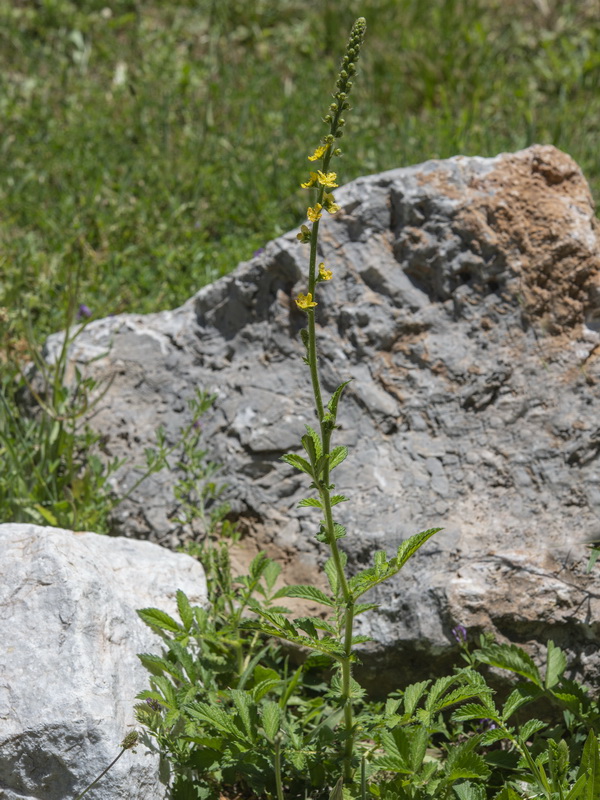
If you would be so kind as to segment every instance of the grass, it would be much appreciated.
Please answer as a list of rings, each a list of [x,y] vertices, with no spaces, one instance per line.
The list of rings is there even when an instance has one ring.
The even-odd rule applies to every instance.
[[[0,0],[0,342],[17,348],[28,327],[36,340],[65,325],[67,286],[75,280],[77,296],[97,317],[124,311],[146,312],[178,305],[200,287],[227,272],[270,239],[302,221],[306,202],[298,186],[306,167],[304,156],[323,133],[316,121],[337,65],[336,45],[358,13],[367,17],[369,40],[355,94],[352,136],[345,147],[346,178],[457,153],[489,155],[539,142],[552,143],[569,152],[582,166],[595,191],[600,187],[600,165],[595,154],[600,113],[600,20],[597,1],[529,0],[370,0],[342,2],[331,0],[256,0],[178,0],[39,0],[35,3]]]

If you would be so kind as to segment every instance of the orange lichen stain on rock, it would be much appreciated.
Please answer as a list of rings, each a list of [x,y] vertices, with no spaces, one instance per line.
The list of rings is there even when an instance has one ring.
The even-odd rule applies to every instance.
[[[460,211],[463,223],[468,216],[471,229],[481,228],[478,238],[496,237],[500,245],[509,255],[509,267],[515,280],[508,280],[512,291],[516,294],[527,318],[541,324],[545,332],[554,336],[568,333],[584,321],[596,294],[594,290],[600,279],[600,254],[596,237],[597,223],[594,217],[594,206],[588,185],[578,166],[570,157],[551,146],[536,146],[520,153],[507,155],[499,159],[497,168],[477,180],[473,188],[480,191],[480,202]]]

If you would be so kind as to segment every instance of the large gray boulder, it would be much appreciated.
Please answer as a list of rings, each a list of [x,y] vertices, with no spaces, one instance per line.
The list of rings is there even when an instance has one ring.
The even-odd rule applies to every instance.
[[[360,618],[360,631],[375,639],[365,650],[363,678],[385,689],[447,665],[457,650],[450,630],[458,623],[527,645],[534,656],[549,637],[570,652],[574,675],[599,678],[598,631],[600,584],[595,573],[585,574],[584,536],[600,532],[600,445],[598,381],[600,377],[600,261],[593,202],[584,176],[570,157],[549,146],[538,146],[489,159],[457,157],[361,178],[335,192],[342,211],[323,220],[320,257],[335,276],[320,288],[317,316],[323,381],[328,391],[352,377],[343,399],[336,442],[350,446],[350,456],[335,474],[337,488],[353,498],[338,508],[338,519],[349,531],[342,543],[353,569],[369,564],[376,549],[391,551],[408,535],[436,525],[444,528],[396,579],[376,590],[380,610]],[[91,419],[113,454],[138,462],[160,423],[173,440],[189,416],[186,403],[198,386],[218,396],[203,425],[210,457],[222,464],[234,512],[253,543],[283,557],[289,581],[315,570],[324,553],[315,540],[317,514],[295,506],[307,492],[306,480],[279,459],[284,452],[297,448],[306,423],[315,424],[299,333],[306,316],[295,307],[294,296],[306,289],[307,249],[291,230],[227,276],[206,287],[179,309],[145,316],[123,315],[91,323],[70,349],[73,360],[110,386]],[[172,546],[191,534],[175,522],[174,472],[164,472],[141,487],[119,512],[116,523],[127,536],[146,537]],[[119,478],[122,491],[136,476],[125,468]],[[49,343],[49,358],[58,340]]]
[[[160,653],[161,641],[137,616],[136,608],[157,607],[176,614],[176,589],[182,589],[194,604],[206,603],[206,587],[203,569],[195,559],[183,554],[176,554],[148,542],[27,525],[2,524],[0,530],[0,796],[4,800],[65,800],[76,797],[119,754],[121,741],[134,727],[135,695],[148,686],[148,675],[135,654],[142,652]],[[93,790],[93,800],[162,800],[168,796],[165,775],[161,779],[158,756],[141,743],[135,751],[128,750]]]

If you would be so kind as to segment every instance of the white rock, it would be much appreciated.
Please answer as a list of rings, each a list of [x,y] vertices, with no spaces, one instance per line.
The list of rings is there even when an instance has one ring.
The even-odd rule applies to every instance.
[[[194,605],[206,602],[206,585],[203,567],[191,557],[171,552],[148,542],[28,525],[2,524],[0,530],[0,797],[4,800],[68,800],[82,791],[120,752],[120,742],[135,725],[133,708],[136,694],[148,685],[147,674],[135,654],[142,652],[160,652],[161,641],[136,615],[137,608],[156,607],[176,615],[176,589],[182,589]],[[127,751],[93,790],[93,800],[158,800],[167,796],[167,787],[160,781],[158,757],[141,744],[134,751]]]

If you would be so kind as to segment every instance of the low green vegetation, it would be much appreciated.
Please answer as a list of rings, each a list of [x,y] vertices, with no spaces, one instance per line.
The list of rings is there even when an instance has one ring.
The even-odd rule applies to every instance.
[[[29,327],[37,341],[65,325],[68,276],[78,273],[77,303],[86,303],[95,318],[123,311],[146,312],[179,305],[201,286],[228,271],[270,239],[304,220],[305,206],[299,184],[303,171],[297,155],[315,136],[320,121],[310,112],[321,105],[337,66],[339,37],[361,13],[369,20],[370,46],[353,102],[361,109],[345,152],[344,178],[461,153],[490,156],[537,142],[552,143],[570,153],[581,165],[595,190],[600,186],[597,146],[600,112],[600,20],[595,3],[584,0],[353,0],[255,0],[41,0],[35,3],[0,0],[0,343],[19,349]]]
[[[343,181],[361,174],[460,152],[488,155],[538,142],[553,142],[579,160],[595,187],[600,177],[595,151],[600,24],[592,3],[476,0],[325,2],[210,0],[197,3],[41,0],[37,3],[0,3],[0,146],[2,379],[0,386],[1,517],[109,531],[109,512],[116,502],[108,479],[119,463],[106,464],[94,451],[102,441],[84,425],[94,385],[78,375],[68,379],[67,339],[50,367],[38,355],[43,336],[54,328],[125,310],[148,311],[177,304],[269,239],[309,217],[298,238],[308,247],[306,285],[295,301],[307,316],[304,359],[315,402],[315,424],[285,461],[307,476],[308,496],[299,504],[321,514],[315,536],[328,550],[327,591],[308,585],[277,588],[280,567],[261,552],[243,576],[233,575],[228,548],[236,538],[195,423],[211,401],[201,393],[192,403],[193,419],[178,445],[168,447],[161,433],[140,477],[174,463],[182,475],[175,491],[182,526],[199,522],[206,536],[192,551],[206,568],[210,604],[195,608],[178,592],[178,620],[157,608],[138,611],[144,622],[163,636],[164,652],[139,655],[152,677],[137,706],[138,720],[155,740],[171,769],[174,800],[529,800],[593,800],[600,796],[599,707],[582,686],[566,677],[566,654],[549,641],[542,671],[523,650],[482,637],[475,644],[460,624],[453,631],[463,662],[447,677],[401,686],[381,703],[370,700],[352,674],[366,638],[354,634],[356,616],[374,609],[366,593],[410,564],[410,558],[438,529],[417,533],[402,543],[394,556],[375,552],[372,566],[350,576],[339,542],[346,534],[333,509],[349,498],[334,493],[330,475],[348,454],[344,445],[332,445],[345,382],[327,399],[321,395],[314,317],[319,282],[336,279],[326,265],[315,263],[321,214],[336,212],[332,158],[338,158],[350,91],[361,110],[344,151]],[[308,179],[302,154],[318,137],[313,111],[321,110],[335,67],[340,38],[357,11],[370,18],[370,39],[359,86],[352,87],[365,20],[356,22],[325,121],[328,130],[312,154]],[[295,616],[279,601],[304,599],[324,607],[316,616]],[[508,691],[497,694],[491,669],[512,676]],[[134,733],[123,740],[118,758],[138,740]]]

